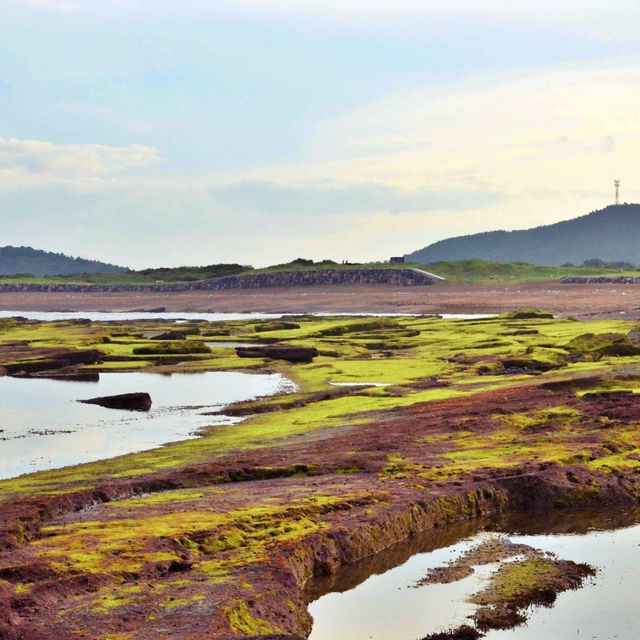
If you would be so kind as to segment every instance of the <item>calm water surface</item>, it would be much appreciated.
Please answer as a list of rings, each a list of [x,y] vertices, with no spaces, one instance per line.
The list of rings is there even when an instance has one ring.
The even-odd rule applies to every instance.
[[[134,372],[130,373],[102,373],[98,382],[81,382],[31,378],[0,377],[0,478],[12,477],[23,473],[97,460],[148,449],[170,442],[197,437],[203,428],[215,424],[234,424],[240,419],[204,414],[219,410],[230,403],[293,390],[295,386],[279,374],[251,374],[232,372],[183,373],[168,375]],[[80,403],[76,400],[129,392],[149,392],[153,405],[149,413],[123,411]]]
[[[456,583],[410,588],[430,568],[442,565],[493,533],[472,530],[487,526],[471,523],[412,542],[409,546],[399,545],[358,567],[353,567],[332,578],[317,581],[310,598],[318,597],[309,607],[315,623],[309,640],[416,640],[428,634],[470,622],[466,618],[474,609],[464,600],[484,585],[493,567],[482,567],[473,575]],[[640,512],[624,513],[620,511],[595,514],[591,523],[579,522],[581,515],[577,515],[576,526],[571,526],[571,514],[555,514],[555,522],[545,522],[542,516],[527,514],[500,528],[513,541],[556,553],[559,558],[589,563],[598,569],[598,575],[581,589],[560,594],[553,608],[531,608],[527,625],[510,630],[488,632],[487,640],[637,640],[640,636],[640,618],[638,614],[640,578]],[[530,524],[537,520],[535,530]]]

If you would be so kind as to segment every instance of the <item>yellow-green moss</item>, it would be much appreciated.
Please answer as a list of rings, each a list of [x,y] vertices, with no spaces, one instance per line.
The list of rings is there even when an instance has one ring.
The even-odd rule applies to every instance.
[[[234,605],[224,610],[231,629],[233,633],[241,633],[250,636],[265,635],[279,633],[281,630],[276,626],[263,619],[256,617],[250,610],[246,602],[242,601],[238,601]]]

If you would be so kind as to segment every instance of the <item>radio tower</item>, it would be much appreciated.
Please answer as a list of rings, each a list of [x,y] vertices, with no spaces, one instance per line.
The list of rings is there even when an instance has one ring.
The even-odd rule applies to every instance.
[[[620,180],[614,180],[615,194],[615,204],[619,206],[619,196]]]

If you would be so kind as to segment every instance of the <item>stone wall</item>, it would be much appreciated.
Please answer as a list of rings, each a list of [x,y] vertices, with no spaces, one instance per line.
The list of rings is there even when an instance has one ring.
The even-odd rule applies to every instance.
[[[561,282],[565,284],[640,284],[640,277],[634,276],[624,276],[567,276],[562,278]]]
[[[50,284],[34,283],[0,283],[0,292],[85,292],[89,293],[110,292],[178,292],[203,290],[216,291],[220,290],[333,285],[339,284],[366,285],[420,286],[436,284],[441,278],[422,270],[410,268],[363,269],[328,269],[280,272],[259,273],[247,275],[236,275],[185,283],[179,283],[144,285],[85,285],[61,283]]]

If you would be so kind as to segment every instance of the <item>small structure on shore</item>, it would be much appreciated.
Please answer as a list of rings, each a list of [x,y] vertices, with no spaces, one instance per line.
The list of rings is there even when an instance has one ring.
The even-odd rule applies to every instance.
[[[404,256],[394,256],[396,257],[391,257],[389,261],[390,264],[404,264],[405,260]]]

